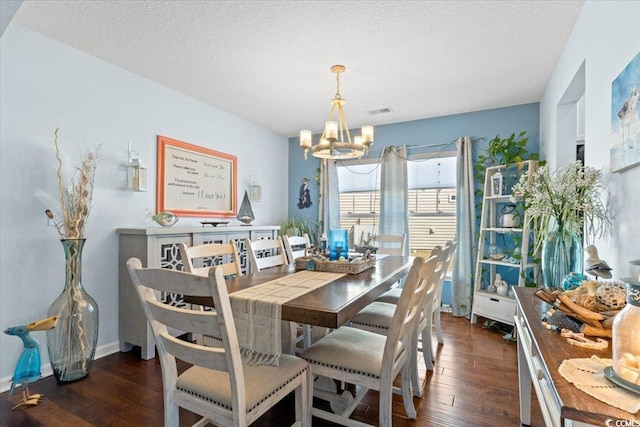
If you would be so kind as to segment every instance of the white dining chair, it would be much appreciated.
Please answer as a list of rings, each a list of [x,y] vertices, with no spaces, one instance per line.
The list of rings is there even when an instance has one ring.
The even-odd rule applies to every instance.
[[[201,426],[211,423],[222,426],[247,426],[290,393],[295,392],[295,426],[311,426],[311,378],[308,363],[298,357],[284,354],[280,356],[278,366],[264,365],[250,366],[242,360],[222,267],[211,268],[207,277],[169,269],[157,268],[144,269],[138,258],[130,258],[127,265],[133,284],[153,333],[161,364],[164,396],[164,427],[179,427],[179,406],[203,417],[196,425]],[[212,297],[216,308],[215,312],[193,310],[171,306],[163,303],[156,298],[158,291],[205,297]],[[168,333],[168,327],[194,333],[216,336],[222,342],[220,347],[209,347],[181,340]],[[178,376],[177,358],[193,365]]]
[[[282,239],[279,235],[276,239],[263,239],[251,241],[250,239],[245,239],[245,246],[250,260],[252,272],[258,272],[270,268],[287,265],[288,263]],[[287,341],[289,346],[284,345],[284,350],[290,354],[297,354],[301,348],[305,348],[305,343],[309,343],[311,340],[310,328],[305,328],[305,325],[293,322],[283,321],[285,329],[288,330],[289,338]],[[302,332],[299,335],[298,331]]]
[[[234,240],[230,240],[230,242],[225,244],[221,243],[209,243],[191,246],[188,246],[184,243],[180,243],[178,247],[184,270],[186,272],[203,276],[207,276],[211,266],[220,266],[223,270],[224,277],[237,276],[242,275],[241,266],[236,244]],[[196,335],[192,338],[199,344],[204,344],[216,346],[220,344],[212,337],[200,335]],[[203,309],[200,305],[198,308]],[[195,308],[192,303],[192,308]]]
[[[374,239],[375,243],[378,248],[376,252],[377,254],[381,254],[403,256],[407,256],[406,250],[407,238],[407,234],[403,233],[402,235],[384,234],[376,235]]]
[[[265,269],[288,264],[281,236],[279,236],[275,239],[263,239],[255,240],[245,239],[245,246],[250,262],[251,268],[251,272],[256,272]]]
[[[442,290],[445,278],[457,247],[457,242],[447,241],[444,248],[437,246],[432,250],[431,256],[438,256],[438,263],[435,273],[437,278],[436,289],[434,293],[434,301],[431,307],[431,316],[425,316],[420,323],[420,340],[422,344],[422,351],[425,365],[428,370],[433,370],[435,359],[431,335],[432,326],[435,324],[436,335],[438,343],[444,344],[441,327],[440,318],[441,310]],[[400,293],[400,289],[396,288],[387,291],[375,301],[396,304],[399,298]]]
[[[285,235],[282,237],[289,264],[295,265],[295,259],[307,255],[307,251],[311,246],[310,240],[308,234],[305,233],[303,236],[291,236]],[[306,324],[301,324],[297,325],[301,328],[302,333],[301,337],[297,337],[295,341],[296,343],[296,352],[307,348],[311,345],[312,337],[312,329],[310,325]]]
[[[283,242],[287,256],[288,264],[295,264],[295,259],[303,256],[307,255],[307,251],[311,246],[310,240],[308,234],[305,233],[303,236],[290,236],[286,235],[282,236]]]
[[[225,277],[230,276],[238,276],[242,275],[241,265],[236,243],[233,239],[227,243],[211,243],[189,246],[183,243],[179,243],[179,251],[185,272],[206,276],[211,266],[221,266]]]
[[[361,426],[366,425],[350,419],[352,413],[369,389],[379,390],[379,426],[391,427],[392,409],[393,381],[401,372],[403,400],[408,419],[416,419],[416,412],[411,395],[411,367],[410,354],[415,345],[415,330],[422,310],[421,304],[425,297],[433,292],[433,286],[429,288],[427,278],[434,268],[435,260],[426,261],[422,258],[416,258],[409,272],[401,296],[395,309],[391,326],[386,336],[369,331],[346,326],[342,326],[322,338],[305,350],[301,356],[310,363],[312,374],[357,385],[358,392],[353,401],[341,413],[337,414],[316,407],[312,407],[312,415],[346,426]],[[314,389],[314,397],[330,401],[336,395],[322,390]]]
[[[419,378],[418,361],[418,353],[417,342],[420,335],[424,336],[424,332],[427,327],[428,320],[431,312],[440,272],[438,269],[441,268],[440,250],[434,250],[427,262],[429,268],[425,273],[423,279],[427,281],[427,286],[434,289],[428,293],[424,300],[420,302],[422,308],[420,318],[414,331],[413,347],[410,355],[411,365],[411,379],[413,392],[416,397],[422,397],[422,389]],[[397,303],[374,301],[359,312],[351,319],[350,324],[353,327],[385,335],[388,334],[393,323],[393,317],[397,307]],[[424,349],[424,342],[423,344],[423,357],[428,357],[431,363],[431,355],[430,348]]]

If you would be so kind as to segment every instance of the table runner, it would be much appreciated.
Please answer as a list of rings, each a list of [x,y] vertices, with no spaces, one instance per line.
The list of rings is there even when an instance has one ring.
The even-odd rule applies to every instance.
[[[345,274],[310,271],[301,271],[272,281],[230,294],[230,299],[241,353],[251,365],[267,364],[272,365],[277,365],[281,352],[281,342],[280,329],[282,304],[307,293],[339,278]]]

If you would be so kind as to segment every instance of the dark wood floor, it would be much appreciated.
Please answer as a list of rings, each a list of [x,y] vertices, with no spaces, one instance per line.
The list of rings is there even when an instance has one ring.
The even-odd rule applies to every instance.
[[[516,343],[505,340],[503,332],[493,327],[483,327],[484,318],[474,325],[463,318],[455,318],[448,314],[442,315],[445,344],[437,348],[437,364],[434,372],[426,371],[421,360],[421,375],[424,380],[424,397],[414,402],[418,411],[417,420],[411,421],[406,418],[401,398],[394,395],[393,426],[440,426],[444,427],[463,426],[519,426],[518,379]],[[45,394],[40,406],[12,411],[7,392],[0,395],[0,425],[5,426],[163,426],[163,412],[161,371],[158,359],[143,362],[135,350],[129,353],[118,353],[95,361],[88,377],[75,383],[58,386],[53,377],[44,378],[31,386],[30,391]],[[259,427],[279,427],[292,424],[292,399],[286,399],[254,424]],[[352,417],[376,425],[378,419],[377,392],[369,392]],[[534,399],[531,427],[545,426],[537,403]],[[198,419],[195,415],[184,411],[181,415],[181,426],[191,425]],[[334,425],[314,418],[313,427]],[[15,400],[20,393],[19,389],[10,400]]]

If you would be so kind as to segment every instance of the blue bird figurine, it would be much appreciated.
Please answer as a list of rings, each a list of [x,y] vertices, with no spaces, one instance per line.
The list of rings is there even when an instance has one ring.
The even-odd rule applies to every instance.
[[[17,385],[22,385],[23,389],[23,398],[11,409],[15,409],[22,405],[37,405],[42,398],[42,394],[29,394],[28,385],[33,382],[37,381],[41,376],[41,361],[38,341],[34,338],[30,336],[29,332],[47,330],[54,328],[57,322],[57,316],[53,316],[48,318],[33,322],[26,325],[10,327],[3,331],[5,334],[17,336],[22,339],[24,345],[24,349],[19,359],[15,369],[9,394],[9,398]]]

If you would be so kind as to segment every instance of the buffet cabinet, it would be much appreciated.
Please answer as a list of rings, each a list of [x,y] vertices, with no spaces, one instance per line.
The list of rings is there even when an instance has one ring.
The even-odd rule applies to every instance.
[[[141,350],[141,357],[146,360],[155,357],[155,345],[153,335],[133,286],[126,264],[127,260],[133,257],[140,259],[145,268],[165,268],[182,270],[183,266],[178,247],[181,242],[189,246],[207,243],[227,243],[231,240],[236,240],[243,273],[248,273],[249,266],[244,239],[256,240],[265,238],[276,239],[280,226],[217,226],[219,227],[151,228],[121,228],[117,230],[119,237],[119,333],[120,351],[125,352],[131,350],[132,346],[139,346]],[[164,302],[176,306],[183,306],[182,295],[168,294],[160,296]],[[175,335],[181,331],[174,331]]]

